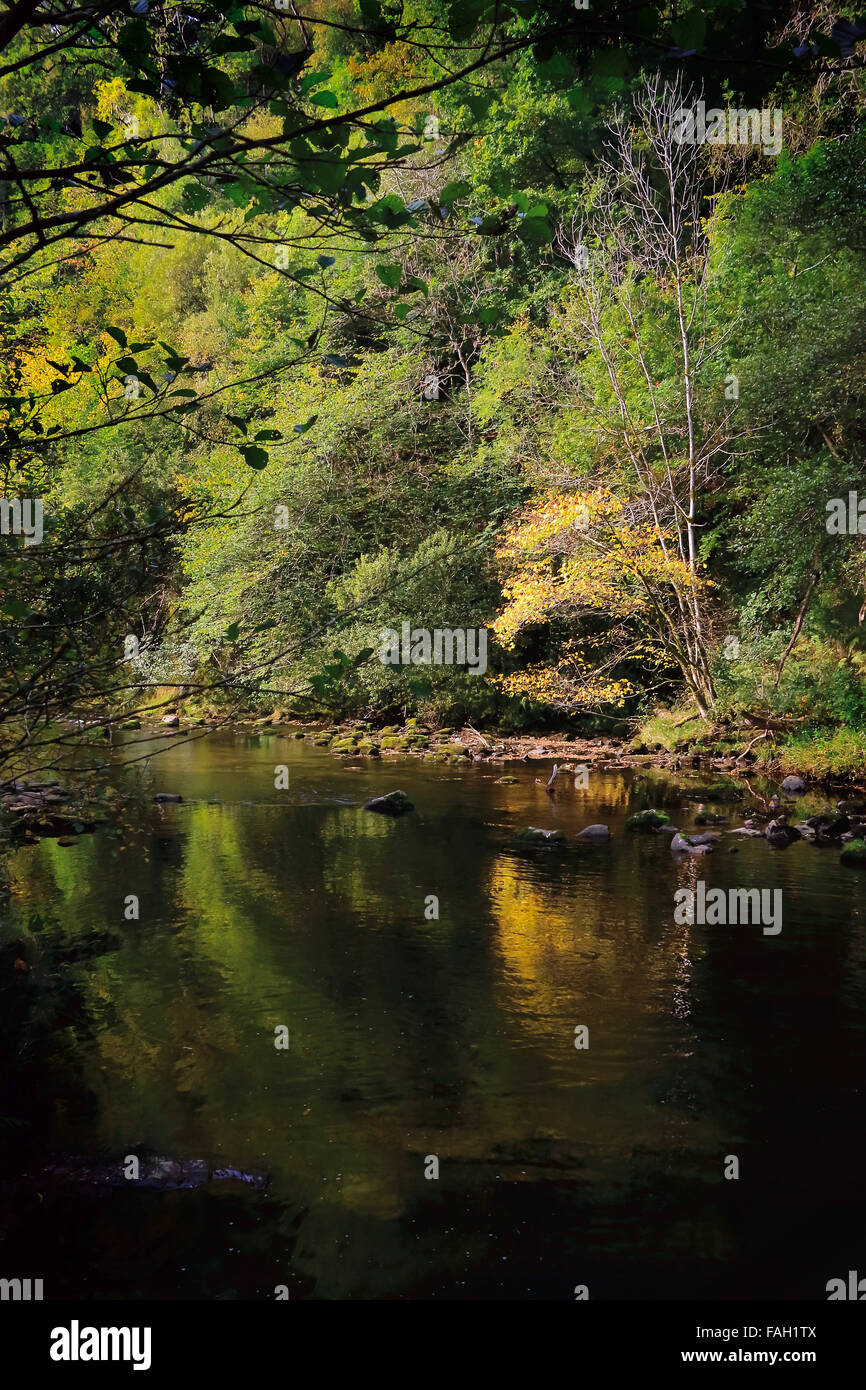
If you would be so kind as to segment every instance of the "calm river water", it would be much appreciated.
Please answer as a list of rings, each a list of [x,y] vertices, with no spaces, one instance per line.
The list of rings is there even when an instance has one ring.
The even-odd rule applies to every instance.
[[[698,803],[682,794],[701,783],[631,770],[592,771],[587,791],[563,777],[551,802],[540,766],[459,767],[396,759],[351,764],[289,738],[215,735],[154,758],[122,840],[100,831],[66,848],[49,839],[12,857],[13,894],[0,923],[0,1029],[6,1055],[0,1099],[0,1273],[44,1277],[46,1298],[272,1299],[279,1285],[294,1299],[567,1299],[585,1284],[591,1299],[826,1298],[826,1282],[864,1264],[864,874],[840,866],[837,850],[726,839],[712,857],[675,863],[668,836],[624,831],[630,810],[663,803],[676,824],[691,829]],[[95,1165],[150,1155],[268,1173],[264,1191],[228,1179],[177,1192],[56,1181],[40,1171],[57,1154]],[[701,878],[710,886],[783,889],[783,930],[675,924],[673,892]],[[525,824],[562,828],[570,842],[565,852],[515,853],[513,833]],[[417,808],[399,821],[362,811],[364,799],[400,786]],[[598,820],[611,825],[610,844],[575,844],[574,833]],[[182,805],[152,805],[158,790],[182,793]],[[289,767],[289,790],[274,789],[275,765]],[[139,921],[124,918],[128,895],[139,897]],[[728,1155],[739,1158],[739,1179],[724,1178]],[[589,1048],[574,1047],[579,1025],[588,1028]],[[714,806],[739,825],[743,808]],[[279,1027],[289,1029],[288,1049],[274,1046]]]

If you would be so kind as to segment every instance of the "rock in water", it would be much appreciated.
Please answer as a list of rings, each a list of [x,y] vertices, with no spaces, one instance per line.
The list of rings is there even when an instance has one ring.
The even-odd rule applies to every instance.
[[[517,839],[521,845],[556,847],[562,847],[565,843],[565,835],[560,829],[546,830],[528,826],[518,832]]]
[[[626,828],[633,830],[657,829],[670,823],[670,818],[666,813],[651,809],[646,809],[632,815],[626,821]]]
[[[179,803],[183,800],[182,795],[173,793],[162,792],[156,794],[153,799],[155,803]]]
[[[163,716],[161,722],[168,727],[177,727],[179,724],[179,718],[176,712]]]
[[[780,790],[789,795],[801,795],[805,793],[807,789],[805,781],[800,777],[796,775],[789,775],[784,778],[780,785]]]
[[[363,809],[394,817],[399,817],[413,810],[415,806],[409,800],[405,792],[401,790],[397,790],[382,796],[373,798],[365,804]]]
[[[866,841],[855,839],[845,845],[840,854],[840,862],[845,865],[866,868]]]
[[[576,840],[605,841],[610,839],[610,832],[609,827],[603,824],[593,824],[586,827],[577,834]]]
[[[774,820],[770,821],[765,830],[765,837],[772,847],[779,848],[785,848],[794,841],[802,838],[799,830],[787,824],[785,816],[781,815]]]
[[[210,1182],[233,1179],[262,1191],[267,1185],[269,1175],[259,1170],[246,1171],[229,1167],[214,1167],[204,1160],[177,1160],[159,1156],[141,1158],[138,1178],[128,1177],[126,1161],[92,1163],[78,1157],[60,1155],[41,1170],[41,1177],[102,1187],[122,1187],[130,1189],[169,1190],[200,1187]]]
[[[672,853],[677,854],[704,855],[712,852],[713,844],[701,843],[692,843],[689,837],[677,832],[672,839],[670,848]]]

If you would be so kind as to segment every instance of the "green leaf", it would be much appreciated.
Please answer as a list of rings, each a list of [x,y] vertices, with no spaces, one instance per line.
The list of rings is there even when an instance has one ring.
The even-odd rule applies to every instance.
[[[539,246],[551,243],[553,236],[553,229],[545,217],[526,217],[518,228],[518,234],[523,240],[532,245]]]
[[[210,193],[202,184],[186,182],[182,192],[182,204],[186,212],[197,212],[202,210],[208,203],[210,199]]]
[[[3,610],[5,614],[15,619],[23,619],[30,616],[35,612],[27,604],[20,600],[13,598],[8,598],[3,600]]]
[[[492,91],[485,91],[480,93],[476,93],[463,97],[464,102],[469,108],[476,121],[481,121],[489,110],[495,95]]]
[[[256,470],[260,470],[264,468],[269,461],[269,457],[268,452],[253,444],[242,446],[241,451],[247,465]]]
[[[439,203],[443,206],[449,206],[459,199],[467,197],[471,191],[471,187],[469,183],[463,180],[450,183],[443,189],[439,196]]]
[[[314,414],[303,424],[296,424],[293,428],[294,433],[301,435],[305,434],[315,424],[318,419],[318,414]]]
[[[389,288],[395,290],[399,288],[402,278],[402,268],[398,265],[393,265],[377,264],[375,268],[378,278]]]
[[[415,291],[419,291],[423,293],[425,297],[429,297],[429,288],[426,282],[415,276],[409,276],[405,281],[402,288],[402,293],[407,293]]]
[[[117,342],[122,349],[126,349],[127,345],[127,339],[125,333],[120,328],[114,327],[106,327],[105,332]]]
[[[338,105],[338,100],[335,94],[328,90],[324,90],[313,95],[311,99],[312,104],[331,109],[336,109]]]

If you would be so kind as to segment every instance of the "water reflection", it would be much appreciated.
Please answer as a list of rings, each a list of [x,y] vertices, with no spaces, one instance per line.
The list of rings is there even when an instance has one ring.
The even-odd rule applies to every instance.
[[[516,785],[500,785],[494,768],[434,768],[415,762],[371,764],[357,771],[297,742],[224,738],[183,746],[159,759],[145,792],[179,790],[184,804],[130,807],[131,830],[119,845],[104,834],[20,850],[12,864],[14,892],[0,937],[6,1067],[0,1111],[8,1120],[3,1196],[4,1266],[22,1249],[41,1250],[55,1290],[79,1297],[271,1297],[276,1283],[289,1283],[293,1297],[569,1297],[576,1282],[590,1282],[592,1297],[821,1297],[826,1278],[853,1256],[847,1234],[861,1205],[863,939],[862,880],[807,844],[776,854],[761,841],[680,863],[665,837],[627,833],[624,817],[639,805],[662,804],[687,829],[699,803],[665,777],[594,771],[586,791],[565,784],[553,800],[523,766]],[[265,1195],[222,1183],[189,1193],[45,1191],[35,1176],[46,1153],[107,1158],[143,1151],[270,1173]],[[781,887],[786,898],[783,935],[675,924],[672,894],[703,876],[715,886]],[[526,823],[564,829],[567,851],[515,854],[513,833]],[[363,800],[401,785],[418,808],[399,822],[360,811]],[[610,844],[574,844],[575,831],[596,820],[611,824]],[[723,1156],[741,1154],[741,1184],[723,1182]],[[274,763],[290,766],[289,791],[274,790]],[[123,919],[126,894],[140,898],[140,920]],[[791,1203],[810,1213],[793,1239]],[[423,1177],[428,1155],[439,1157],[439,1180]],[[277,1027],[290,1029],[289,1051],[274,1048]],[[63,1211],[60,1250],[48,1218]],[[588,1028],[589,1048],[575,1048],[575,1027]],[[439,898],[439,918],[424,916],[429,894]],[[6,971],[10,950],[29,969]]]

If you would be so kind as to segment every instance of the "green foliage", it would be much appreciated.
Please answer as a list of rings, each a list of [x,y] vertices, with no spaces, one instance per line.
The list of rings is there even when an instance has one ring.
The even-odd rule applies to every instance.
[[[676,69],[672,48],[724,54],[742,69],[743,98],[708,76],[707,100],[783,105],[792,140],[776,163],[748,158],[735,188],[713,201],[710,173],[725,172],[725,152],[707,151],[708,276],[702,352],[692,380],[698,441],[714,459],[697,501],[701,558],[714,585],[711,610],[719,709],[807,713],[814,723],[866,725],[859,619],[866,576],[859,537],[827,535],[825,502],[859,486],[864,438],[866,227],[859,77],[839,81],[820,56],[833,40],[816,33],[821,102],[808,82],[790,89],[791,52],[751,65],[785,14],[780,4],[748,17],[735,4],[622,8],[599,0],[588,32],[567,0],[498,6],[418,0],[402,8],[342,0],[304,20],[191,2],[179,30],[162,13],[109,15],[76,54],[44,69],[26,25],[5,50],[3,147],[17,160],[31,202],[7,177],[0,253],[12,267],[0,305],[5,334],[0,435],[6,495],[43,496],[53,559],[4,540],[4,707],[18,741],[22,702],[49,699],[41,669],[51,656],[61,705],[120,699],[121,673],[111,671],[126,630],[148,634],[139,680],[213,687],[213,698],[326,709],[335,716],[426,710],[438,716],[543,725],[551,710],[524,697],[509,699],[461,668],[390,667],[377,659],[382,629],[487,626],[501,604],[494,553],[505,524],[532,494],[549,488],[628,487],[631,447],[657,411],[670,439],[682,437],[676,286],[644,264],[623,267],[634,323],[615,296],[601,306],[604,352],[587,342],[564,233],[597,205],[604,124],[655,67]],[[678,691],[635,659],[629,669],[639,710]],[[556,654],[531,637],[518,655],[490,649],[491,674]],[[804,628],[776,686],[775,674],[805,598]],[[610,375],[615,361],[631,422],[624,434]],[[28,223],[68,218],[45,244]],[[113,221],[107,203],[128,194],[129,222]],[[741,660],[722,657],[723,636],[740,634]],[[63,628],[73,635],[69,656],[51,646]],[[645,736],[669,740],[656,715]],[[566,640],[554,622],[547,645]]]

